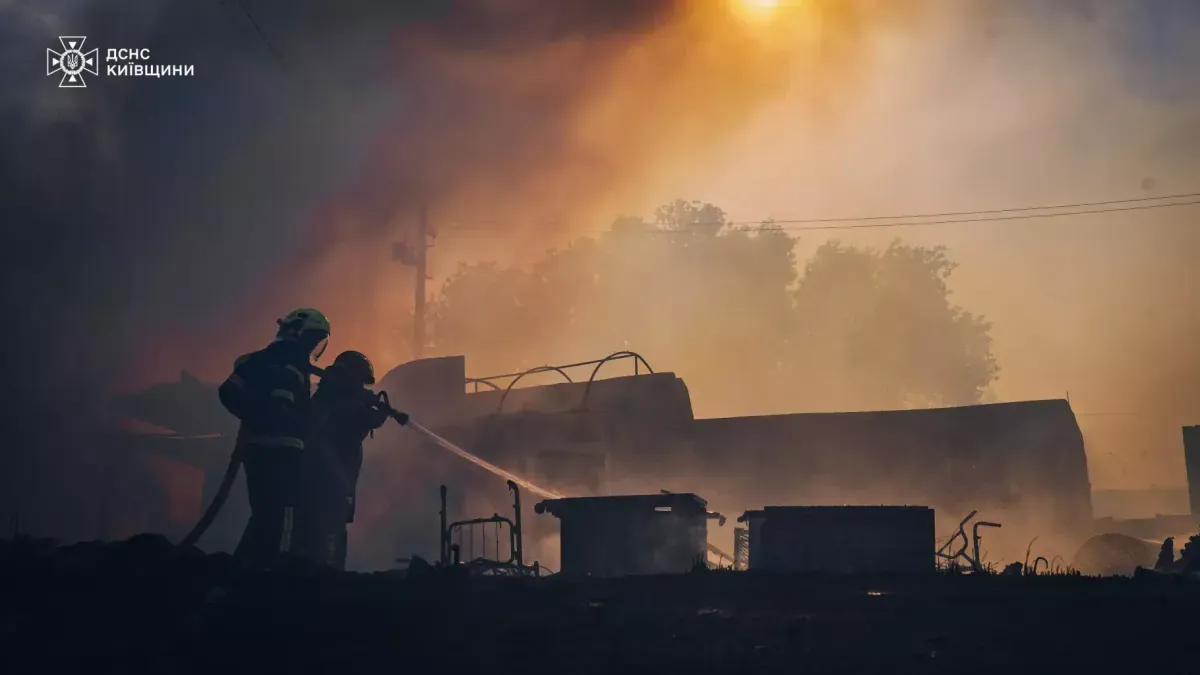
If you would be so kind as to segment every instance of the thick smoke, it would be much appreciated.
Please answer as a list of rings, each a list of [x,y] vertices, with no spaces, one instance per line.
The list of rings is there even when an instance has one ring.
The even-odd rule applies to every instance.
[[[791,3],[781,26],[741,21],[716,0],[506,0],[378,2],[0,0],[0,34],[7,68],[0,72],[0,214],[8,236],[2,286],[9,319],[3,366],[10,381],[4,475],[23,486],[6,490],[27,508],[53,503],[63,522],[79,522],[95,502],[90,470],[102,460],[103,403],[112,391],[174,376],[181,366],[218,378],[234,356],[267,339],[276,315],[297,304],[321,305],[335,320],[334,349],[362,348],[386,366],[403,358],[410,271],[390,260],[391,242],[410,238],[417,209],[428,205],[435,224],[484,221],[503,238],[438,240],[438,260],[488,258],[524,263],[583,227],[682,195],[712,200],[738,220],[968,209],[1194,191],[1200,176],[1196,79],[1195,10],[1189,0],[1159,0],[1134,7],[1102,1],[816,0]],[[1160,469],[1139,477],[1159,481],[1177,471],[1178,422],[1197,412],[1196,307],[1194,211],[1102,217],[1059,227],[977,227],[840,236],[852,243],[880,244],[898,233],[913,243],[948,244],[957,262],[956,300],[993,320],[1004,399],[1058,397],[1066,389],[1083,412],[1171,412],[1150,441],[1139,431],[1099,452],[1138,458],[1151,443]],[[65,34],[87,35],[90,47],[149,47],[157,63],[195,64],[197,77],[155,80],[99,77],[87,90],[61,90],[42,74],[44,51]],[[1101,463],[1105,483],[1137,464]],[[754,383],[730,382],[721,395],[733,400]],[[1109,425],[1088,434],[1100,445],[1115,434]],[[801,255],[824,238],[804,235]]]
[[[869,3],[824,3],[825,36],[818,54],[794,47],[784,95],[765,103],[744,130],[707,151],[678,153],[661,173],[648,178],[641,213],[674,196],[697,197],[726,208],[734,220],[923,213],[1151,197],[1200,191],[1200,41],[1200,7],[1186,0],[1161,0],[1145,3],[933,0],[906,5],[894,16]],[[954,301],[989,318],[1001,374],[994,393],[999,401],[1069,397],[1086,438],[1093,487],[1180,486],[1184,480],[1179,426],[1200,422],[1199,358],[1193,344],[1200,325],[1200,287],[1194,262],[1200,250],[1197,206],[1062,218],[893,229],[800,233],[799,261],[832,237],[851,245],[886,246],[895,236],[917,245],[945,245],[959,266],[950,282]],[[785,398],[771,411],[757,405],[764,383],[737,373],[741,358],[699,359],[731,317],[704,313],[705,298],[681,291],[670,306],[670,320],[652,344],[631,344],[659,368],[675,370],[692,385],[693,401],[703,415],[796,410]],[[563,319],[531,318],[529,334],[551,364],[603,354],[623,345],[580,334]],[[660,271],[664,287],[698,271],[665,266]],[[573,290],[563,289],[558,307],[572,307]],[[496,312],[486,291],[479,312]],[[748,337],[737,354],[756,353]],[[627,258],[647,255],[631,242]],[[477,351],[497,352],[490,340]],[[617,265],[606,277],[621,279]],[[491,361],[479,374],[501,367]]]
[[[876,46],[882,54],[832,124],[812,125],[797,121],[804,104],[794,98],[780,103],[730,145],[730,155],[759,158],[751,172],[743,164],[696,171],[689,193],[721,200],[735,217],[801,214],[808,216],[917,213],[1160,196],[1200,191],[1200,88],[1194,74],[1200,66],[1200,8],[1185,0],[1158,0],[1146,3],[1078,2],[981,2],[925,2],[927,21],[898,31]],[[994,391],[1001,401],[1069,397],[1087,436],[1093,484],[1099,487],[1180,486],[1183,482],[1180,426],[1200,419],[1199,359],[1193,345],[1200,315],[1194,260],[1200,250],[1200,211],[1191,206],[1066,218],[801,235],[800,259],[831,237],[855,245],[885,245],[897,235],[914,244],[949,246],[949,257],[961,264],[950,281],[956,302],[989,318],[1001,374]]]
[[[66,523],[95,506],[89,470],[103,464],[104,401],[114,391],[170,376],[183,366],[217,377],[235,355],[269,338],[275,316],[296,304],[323,306],[335,321],[335,347],[397,352],[398,332],[390,327],[405,306],[382,308],[391,241],[409,236],[418,207],[461,218],[538,224],[522,233],[531,241],[548,233],[546,223],[567,222],[625,194],[670,151],[708,142],[731,130],[780,85],[784,64],[774,47],[735,23],[723,5],[656,0],[403,2],[72,2],[0,3],[7,68],[3,72],[2,218],[9,234],[3,287],[10,321],[4,367],[19,394],[10,398],[6,475],[27,488],[5,492],[27,512],[51,503]],[[95,78],[86,90],[59,89],[41,72],[45,50],[63,35],[88,35],[87,48],[149,48],[156,64],[195,64],[192,78]]]
[[[738,221],[940,212],[1162,196],[1200,191],[1200,90],[1194,74],[1200,66],[1200,7],[1185,0],[1159,0],[1147,3],[931,0],[906,6],[897,18],[868,3],[826,4],[825,28],[820,59],[798,47],[792,54],[785,95],[766,103],[745,129],[711,152],[680,154],[646,191],[657,203],[679,195],[713,201]],[[895,236],[915,245],[945,245],[958,267],[949,281],[953,301],[988,318],[1001,372],[993,393],[999,401],[1069,397],[1087,438],[1092,482],[1097,488],[1182,485],[1181,425],[1200,421],[1199,359],[1192,344],[1200,323],[1200,293],[1194,263],[1200,249],[1197,206],[1186,207],[1050,219],[831,232],[801,232],[797,253],[800,264],[820,245],[835,237],[848,245],[886,247]],[[745,409],[765,389],[760,381],[736,375],[738,359],[696,359],[712,342],[698,339],[731,322],[727,315],[677,321],[683,307],[703,307],[704,299],[682,293],[671,306],[671,324],[652,345],[634,344],[659,368],[677,370],[693,387],[693,402],[707,415],[796,409],[779,397],[779,409]],[[612,344],[570,352],[580,339],[559,323],[534,328],[551,362],[602,353]],[[856,18],[864,33],[840,33],[838,20]],[[697,271],[662,268],[664,284]],[[842,47],[844,34],[863,36]]]

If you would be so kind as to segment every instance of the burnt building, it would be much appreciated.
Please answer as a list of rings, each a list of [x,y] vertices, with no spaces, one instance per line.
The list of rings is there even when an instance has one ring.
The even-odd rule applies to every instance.
[[[935,572],[935,526],[933,510],[926,507],[908,506],[784,506],[746,512],[739,520],[748,524],[748,569],[755,571],[777,571],[837,574],[873,573],[878,574],[919,574]]]
[[[684,573],[706,560],[708,543],[707,522],[710,516],[705,501],[693,494],[660,494],[601,497],[566,498],[539,502],[534,512],[554,515],[560,522],[561,574],[570,577],[604,577]]]

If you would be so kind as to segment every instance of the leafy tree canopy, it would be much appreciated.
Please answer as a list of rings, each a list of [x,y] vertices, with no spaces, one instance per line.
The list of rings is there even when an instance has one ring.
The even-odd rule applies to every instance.
[[[820,247],[799,273],[794,250],[795,238],[768,222],[757,228],[733,227],[722,210],[710,204],[678,200],[657,209],[653,222],[624,216],[597,238],[583,238],[548,254],[529,270],[501,269],[490,263],[463,266],[447,280],[431,309],[431,330],[438,354],[466,353],[471,374],[487,374],[589,359],[627,348],[643,354],[656,369],[674,371],[687,381],[698,413],[723,415],[826,410],[880,409],[978,403],[997,374],[986,320],[951,303],[947,281],[955,267],[942,247],[926,248],[895,243],[882,250],[846,246],[834,241]]]

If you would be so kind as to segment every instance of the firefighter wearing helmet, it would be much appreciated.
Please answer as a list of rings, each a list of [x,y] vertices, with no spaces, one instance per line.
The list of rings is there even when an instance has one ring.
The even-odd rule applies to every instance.
[[[376,383],[372,363],[360,352],[348,351],[340,354],[326,370],[313,396],[313,409],[310,439],[313,447],[309,456],[306,522],[314,528],[305,539],[305,556],[338,569],[344,569],[347,550],[347,524],[354,521],[356,488],[363,461],[363,442],[394,413],[369,387]],[[402,413],[395,413],[401,424],[408,418]]]
[[[265,348],[237,358],[231,375],[220,385],[219,396],[224,407],[241,420],[235,450],[244,466],[251,516],[234,555],[256,565],[269,566],[282,554],[291,554],[299,528],[297,520],[303,490],[306,444],[309,432],[311,377],[312,364],[323,353],[330,334],[330,323],[320,310],[306,308],[293,311],[277,321],[278,327],[274,341]]]

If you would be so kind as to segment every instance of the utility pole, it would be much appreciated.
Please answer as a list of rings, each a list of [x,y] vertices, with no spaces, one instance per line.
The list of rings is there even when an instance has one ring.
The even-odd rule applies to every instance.
[[[393,244],[393,259],[404,265],[413,267],[415,272],[413,342],[412,352],[414,360],[423,358],[426,341],[426,282],[428,278],[428,249],[431,247],[427,205],[422,204],[418,216],[416,239],[412,244],[401,242]]]
[[[417,239],[415,269],[416,277],[414,305],[415,309],[413,343],[413,356],[414,360],[423,358],[423,353],[426,340],[425,312],[428,251],[428,209],[426,205],[422,204],[418,218]]]

